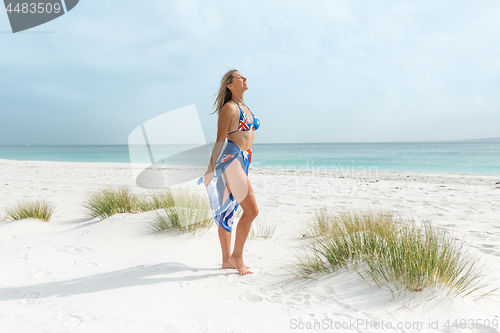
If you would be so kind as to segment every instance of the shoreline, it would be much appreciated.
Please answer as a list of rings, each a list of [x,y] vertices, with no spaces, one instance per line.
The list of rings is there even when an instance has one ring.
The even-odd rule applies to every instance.
[[[343,170],[336,170],[314,169],[310,170],[298,168],[299,169],[287,168],[282,168],[260,167],[250,166],[249,169],[264,174],[288,173],[305,174],[317,173],[318,174],[338,174],[341,176],[352,174],[374,174],[384,174],[388,175],[393,174],[422,175],[447,175],[483,177],[496,177],[500,180],[500,174],[467,173],[449,172],[423,171],[379,171],[353,170],[349,169]],[[46,163],[63,164],[85,164],[97,166],[102,165],[107,165],[122,168],[127,167],[131,168],[132,165],[146,168],[152,164],[146,163],[114,162],[80,162],[58,161],[23,160],[1,159],[0,157],[0,165],[8,163],[37,163],[42,164]],[[192,168],[197,168],[197,166],[188,166]]]
[[[278,214],[274,210],[280,211],[286,206],[298,216],[312,216],[312,209],[323,207],[355,207],[361,205],[410,213],[421,211],[429,212],[431,217],[441,221],[448,216],[460,219],[464,217],[457,210],[439,206],[452,204],[451,198],[456,201],[476,207],[471,209],[461,209],[471,218],[478,220],[482,219],[485,212],[497,211],[488,207],[488,203],[500,207],[500,176],[494,175],[414,172],[380,172],[371,176],[334,171],[284,170],[250,167],[249,178],[256,196],[263,217],[268,218],[280,214],[286,217],[292,217],[287,210]],[[134,171],[130,163],[27,161],[0,160],[0,211],[22,199],[42,197],[61,203],[63,207],[55,210],[64,216],[73,215],[82,216],[81,207],[87,195],[94,190],[107,186],[126,187],[140,194],[147,194],[154,190],[139,187],[135,182]],[[196,184],[196,178],[170,188],[184,187],[196,193],[206,195],[204,186]],[[478,213],[477,207],[483,207]],[[145,164],[139,168],[150,166]]]

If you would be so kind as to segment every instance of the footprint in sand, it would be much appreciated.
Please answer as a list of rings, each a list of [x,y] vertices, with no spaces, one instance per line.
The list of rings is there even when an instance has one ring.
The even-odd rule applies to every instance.
[[[31,270],[29,277],[28,275],[28,278],[32,279],[41,280],[53,274],[51,272],[40,270],[42,269]]]
[[[86,247],[84,246],[80,247],[72,245],[68,245],[70,246],[67,246],[59,248],[60,251],[72,253],[85,253],[92,252],[93,250],[92,248]]]
[[[12,259],[14,261],[18,261],[23,262],[28,260],[29,258],[29,254],[25,253],[24,253],[20,255],[16,258]]]
[[[297,295],[286,298],[283,299],[283,304],[289,305],[302,306],[307,305],[311,305],[310,298],[311,300],[311,296],[307,294],[305,295]]]
[[[278,295],[267,295],[266,298],[266,300],[274,303],[282,303],[282,296]]]
[[[325,302],[327,300],[327,296],[325,295],[312,295],[312,300],[316,302],[321,303]]]
[[[31,247],[14,247],[10,250],[15,251],[25,251],[31,249]]]
[[[241,282],[238,275],[236,274],[229,274],[227,277],[226,281],[228,285],[234,285],[240,282]]]
[[[263,297],[260,295],[256,293],[245,293],[240,296],[240,300],[244,301],[245,302],[251,302],[251,303],[263,301]]]
[[[27,306],[35,306],[41,303],[40,295],[42,295],[38,292],[29,292],[26,297],[21,300],[20,303]]]
[[[235,273],[227,275],[227,278],[226,283],[229,285],[235,285],[237,284],[242,285],[253,284],[257,278],[255,275],[259,273],[253,268],[249,269],[254,273],[252,274],[244,275],[242,276],[238,275],[237,271],[235,270],[231,270]]]
[[[498,251],[497,251],[494,249],[489,249],[479,248],[478,250],[483,253],[489,254],[492,255],[499,256]]]
[[[249,255],[248,254],[247,258],[249,262],[253,262],[258,261],[262,259],[261,257],[253,254]]]
[[[72,265],[74,266],[85,267],[93,267],[97,266],[97,263],[90,262],[78,261],[72,261]]]
[[[69,308],[66,308],[62,310],[61,309],[56,319],[63,321],[63,325],[68,328],[75,328],[79,326],[83,321],[83,317],[76,314],[75,311]]]

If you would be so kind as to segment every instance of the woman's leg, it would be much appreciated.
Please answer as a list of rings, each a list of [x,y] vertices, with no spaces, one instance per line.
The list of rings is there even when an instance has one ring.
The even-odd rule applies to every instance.
[[[228,258],[229,268],[236,268],[240,275],[250,274],[247,267],[243,261],[243,248],[251,226],[252,222],[258,214],[258,209],[253,190],[239,160],[235,159],[224,171],[223,176],[226,182],[226,186],[223,197],[225,200],[228,193],[232,193],[236,200],[240,205],[243,210],[243,214],[238,223],[236,232],[235,247],[232,255],[228,257],[230,250],[230,246],[231,234],[223,228],[219,226],[219,236],[223,257],[223,268],[225,265],[225,259]]]
[[[229,261],[230,254],[231,234],[231,233],[225,230],[222,226],[218,226],[218,233],[221,246],[222,254],[222,268],[235,268]]]
[[[247,178],[248,193],[245,199],[239,202],[243,210],[243,214],[237,225],[235,243],[232,255],[230,256],[229,260],[238,271],[240,275],[252,274],[244,263],[243,258],[243,248],[249,233],[253,221],[257,216],[259,212],[252,187],[248,179]]]
[[[232,269],[236,268],[229,262],[231,243],[231,233],[226,230],[221,226],[219,224],[218,229],[218,234],[220,242],[222,254],[222,268],[227,268]],[[227,179],[226,173],[221,174],[226,182],[224,190],[222,202],[226,202],[231,192]]]

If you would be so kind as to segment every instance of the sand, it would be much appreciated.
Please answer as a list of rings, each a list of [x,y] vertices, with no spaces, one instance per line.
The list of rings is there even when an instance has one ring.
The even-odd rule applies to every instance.
[[[48,223],[33,219],[0,222],[0,254],[2,269],[0,277],[0,332],[7,332],[309,332],[499,332],[500,300],[497,293],[484,298],[479,291],[464,298],[446,297],[440,293],[417,293],[393,297],[388,290],[366,282],[351,270],[312,279],[299,279],[293,265],[305,242],[302,238],[303,227],[312,222],[315,209],[360,208],[388,210],[407,216],[429,220],[448,229],[471,244],[474,252],[485,266],[485,280],[491,289],[500,285],[500,175],[479,175],[440,173],[400,172],[323,171],[319,172],[250,168],[249,176],[261,212],[254,223],[277,226],[272,239],[251,239],[246,242],[244,257],[254,274],[240,277],[235,270],[220,269],[220,248],[215,224],[206,234],[154,234],[146,229],[153,213],[115,215],[102,221],[87,217],[83,204],[89,192],[106,185],[127,186],[140,194],[148,191],[136,187],[130,165],[117,163],[79,163],[0,160],[0,214],[23,199],[47,199],[56,205],[54,216]],[[182,185],[205,194],[194,180]],[[452,327],[455,320],[461,321],[468,326],[462,330]],[[487,321],[498,328],[479,327]]]

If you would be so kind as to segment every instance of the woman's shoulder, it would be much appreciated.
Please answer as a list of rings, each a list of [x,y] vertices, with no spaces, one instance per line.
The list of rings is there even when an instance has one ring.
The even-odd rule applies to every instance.
[[[221,115],[228,116],[232,116],[239,115],[239,109],[235,102],[230,101],[226,103],[225,103],[221,110],[220,116]]]

